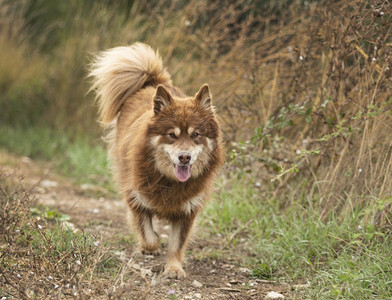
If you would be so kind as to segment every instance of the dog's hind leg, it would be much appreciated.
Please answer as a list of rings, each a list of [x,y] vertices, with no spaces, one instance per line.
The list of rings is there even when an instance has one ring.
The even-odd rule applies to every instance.
[[[184,251],[188,240],[191,229],[193,225],[196,214],[192,214],[182,218],[175,219],[170,221],[171,225],[171,231],[169,239],[168,250],[168,254],[165,269],[163,276],[167,278],[176,278],[178,279],[186,277],[186,274],[182,267],[182,263]]]

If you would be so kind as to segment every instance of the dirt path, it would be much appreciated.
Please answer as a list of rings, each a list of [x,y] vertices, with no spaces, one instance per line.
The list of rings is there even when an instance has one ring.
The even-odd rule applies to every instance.
[[[11,172],[23,175],[25,184],[31,187],[39,204],[52,207],[56,210],[71,217],[70,223],[77,228],[91,233],[100,237],[105,242],[113,243],[118,249],[116,253],[122,262],[133,269],[135,275],[124,286],[127,290],[127,300],[130,294],[131,299],[283,299],[290,299],[291,289],[290,285],[279,285],[273,282],[251,278],[249,269],[241,267],[238,256],[230,253],[222,258],[218,255],[209,255],[203,253],[218,253],[221,248],[222,242],[219,237],[210,235],[206,232],[193,235],[193,241],[188,248],[185,268],[187,275],[186,280],[164,280],[159,276],[163,269],[166,251],[168,228],[164,224],[160,224],[160,233],[163,244],[163,253],[159,256],[144,256],[136,252],[136,245],[133,241],[127,218],[128,209],[121,200],[98,196],[103,192],[97,187],[85,185],[79,186],[72,185],[70,180],[57,175],[52,171],[50,165],[34,162],[26,157],[18,157],[0,150],[0,166],[3,172]],[[268,298],[267,294],[273,291],[282,295]],[[199,233],[206,229],[199,228]],[[121,240],[128,240],[123,244]]]

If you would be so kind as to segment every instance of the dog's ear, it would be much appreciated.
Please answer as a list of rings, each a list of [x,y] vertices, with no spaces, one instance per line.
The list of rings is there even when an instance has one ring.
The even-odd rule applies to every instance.
[[[154,97],[154,114],[157,115],[166,107],[170,105],[172,101],[172,97],[171,95],[163,85],[158,85],[155,96]]]
[[[199,90],[196,94],[195,97],[196,101],[198,101],[203,108],[207,109],[207,110],[212,108],[212,98],[210,93],[208,84],[204,84]]]

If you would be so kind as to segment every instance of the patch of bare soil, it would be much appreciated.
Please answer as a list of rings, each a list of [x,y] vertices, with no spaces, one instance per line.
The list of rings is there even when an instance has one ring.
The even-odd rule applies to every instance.
[[[181,280],[164,279],[160,276],[162,272],[166,255],[166,247],[168,228],[162,222],[159,232],[162,242],[162,254],[158,256],[144,255],[138,253],[136,242],[127,242],[125,247],[119,240],[130,236],[130,228],[128,224],[128,209],[123,201],[100,196],[102,192],[99,187],[88,185],[76,186],[72,184],[70,180],[57,175],[51,169],[50,165],[42,163],[37,163],[26,157],[18,157],[0,150],[0,166],[3,172],[10,172],[20,174],[24,179],[25,184],[31,187],[39,204],[52,207],[56,210],[71,217],[70,225],[98,236],[105,242],[112,243],[119,248],[115,253],[124,265],[121,269],[124,273],[120,283],[121,288],[113,292],[113,298],[118,299],[275,299],[292,298],[292,289],[290,285],[284,285],[271,281],[255,279],[250,276],[250,270],[241,266],[233,248],[233,255],[224,255],[230,259],[216,258],[212,255],[200,255],[206,248],[208,253],[214,253],[214,247],[218,251],[222,242],[220,237],[211,235],[207,238],[198,238],[197,234],[193,234],[193,241],[189,244],[186,257],[185,270],[188,278]],[[131,272],[133,276],[125,276],[125,272]]]

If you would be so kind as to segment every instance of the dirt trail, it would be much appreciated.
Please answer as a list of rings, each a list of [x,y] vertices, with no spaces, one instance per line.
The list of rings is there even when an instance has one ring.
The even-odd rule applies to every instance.
[[[291,286],[278,284],[270,281],[254,279],[250,277],[250,270],[240,266],[238,256],[234,255],[225,255],[225,259],[212,255],[204,255],[206,249],[208,253],[214,253],[214,248],[219,252],[222,242],[219,237],[203,233],[203,238],[198,238],[199,234],[194,234],[186,255],[185,269],[188,277],[184,280],[164,280],[159,276],[163,269],[166,252],[166,245],[168,229],[164,224],[159,224],[161,238],[164,242],[161,256],[144,256],[136,252],[136,242],[124,248],[120,246],[116,253],[124,264],[128,264],[135,274],[126,285],[127,295],[131,295],[132,299],[283,299],[291,299]],[[101,237],[104,242],[115,242],[130,236],[130,230],[127,217],[128,209],[123,201],[104,197],[87,195],[99,194],[99,188],[87,185],[79,186],[73,185],[70,180],[57,175],[51,169],[50,165],[35,162],[26,157],[19,157],[0,150],[0,168],[5,172],[17,173],[23,176],[25,184],[31,187],[39,204],[52,207],[56,210],[71,217],[70,223],[77,228]],[[267,294],[273,291],[282,295],[268,298]]]

